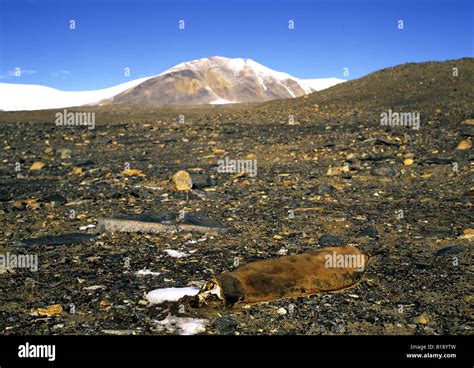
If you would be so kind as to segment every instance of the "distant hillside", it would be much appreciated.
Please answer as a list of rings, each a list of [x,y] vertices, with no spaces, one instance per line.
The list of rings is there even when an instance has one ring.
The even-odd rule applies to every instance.
[[[431,113],[437,109],[443,111],[447,110],[451,113],[469,110],[474,112],[474,58],[465,58],[457,60],[451,60],[443,62],[432,62],[410,63],[383,69],[358,79],[349,81],[315,93],[295,99],[286,101],[273,101],[262,104],[259,108],[265,110],[277,110],[282,113],[290,113],[294,114],[313,113],[318,115],[339,112],[345,115],[357,115],[360,111],[378,113],[382,110],[393,109],[404,111],[418,110]],[[458,76],[454,75],[456,70],[452,68],[457,68]]]

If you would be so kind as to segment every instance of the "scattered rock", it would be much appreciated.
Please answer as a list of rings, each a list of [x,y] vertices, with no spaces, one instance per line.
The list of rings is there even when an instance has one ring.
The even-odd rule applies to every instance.
[[[123,175],[130,176],[134,176],[143,177],[146,175],[143,172],[143,171],[135,169],[130,169],[128,170],[124,170],[120,173]]]
[[[101,307],[106,308],[112,305],[111,304],[108,300],[101,300],[99,304]]]
[[[329,167],[326,174],[329,176],[333,176],[342,174],[347,173],[350,171],[348,165],[342,165],[344,166],[333,167]]]
[[[450,254],[455,254],[460,253],[466,250],[467,248],[464,246],[449,246],[440,249],[433,254],[436,256],[442,256]]]
[[[14,245],[21,246],[34,246],[41,245],[39,246],[48,245],[62,245],[79,244],[85,242],[98,236],[98,234],[74,233],[58,235],[40,237],[36,238],[24,239],[19,241]]]
[[[366,161],[377,162],[381,161],[392,160],[396,159],[396,156],[392,155],[388,155],[390,156],[370,156],[362,158],[361,157],[361,161]]]
[[[433,268],[433,266],[429,264],[421,262],[415,262],[414,265],[417,269],[426,270]]]
[[[424,160],[423,163],[429,164],[442,165],[449,165],[456,161],[452,159],[451,159],[436,157],[432,157]]]
[[[214,186],[217,184],[217,180],[211,178],[207,175],[206,174],[194,173],[189,173],[192,183],[192,188],[195,189],[202,189],[208,187]]]
[[[39,170],[40,170],[45,167],[45,163],[38,161],[39,162],[34,162],[30,168],[30,170],[34,171]]]
[[[345,244],[345,240],[337,236],[329,234],[323,234],[319,239],[319,243],[318,241],[319,246],[323,247],[340,246]]]
[[[375,176],[388,177],[395,177],[400,175],[400,171],[394,166],[392,165],[389,165],[385,166],[377,166],[372,168],[371,170],[371,174]]]
[[[464,150],[472,148],[472,141],[468,139],[464,140],[461,140],[458,144],[456,148],[458,150]]]
[[[429,229],[428,229],[423,229],[421,232],[422,235],[427,238],[450,238],[453,236],[453,232],[450,230]]]
[[[398,147],[400,146],[400,143],[394,141],[390,141],[384,138],[369,138],[359,143],[362,145],[380,145]]]
[[[369,226],[360,231],[357,235],[359,237],[368,237],[374,239],[377,237],[377,230],[374,225],[369,225]]]
[[[60,158],[63,159],[67,159],[71,158],[71,156],[72,150],[68,149],[58,149],[57,152],[60,153]]]
[[[191,190],[193,186],[193,182],[191,177],[189,173],[185,171],[182,170],[173,175],[172,179],[178,191],[189,191]]]
[[[227,335],[231,334],[235,332],[238,326],[238,322],[233,319],[229,316],[223,316],[215,319],[212,327],[221,335]]]
[[[45,308],[40,308],[34,309],[31,311],[31,315],[38,316],[47,316],[47,317],[59,315],[63,313],[63,309],[61,305],[59,304],[55,304],[49,306]]]
[[[95,161],[88,159],[89,160],[82,161],[77,163],[75,166],[82,168],[92,167],[92,166],[96,165]],[[134,170],[124,170],[127,171],[132,171]],[[135,171],[140,172],[140,170],[135,170]],[[127,175],[126,173],[125,175]]]
[[[310,190],[316,194],[325,194],[330,193],[335,191],[336,190],[329,185],[325,184],[321,184],[317,186],[312,188]]]
[[[66,198],[59,194],[48,194],[50,195],[46,195],[41,198],[41,201],[47,203],[52,203],[55,205],[63,205],[67,202]]]
[[[82,175],[84,171],[82,167],[73,167],[71,171],[71,175]]]
[[[429,318],[427,314],[426,313],[422,313],[421,315],[416,316],[413,320],[414,323],[417,324],[422,324],[424,325],[428,323],[429,322]]]
[[[474,233],[464,233],[463,235],[459,236],[458,240],[459,239],[463,240],[467,240],[471,241],[474,240]]]

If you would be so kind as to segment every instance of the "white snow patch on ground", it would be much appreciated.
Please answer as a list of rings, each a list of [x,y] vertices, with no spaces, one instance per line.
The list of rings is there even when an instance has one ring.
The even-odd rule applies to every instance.
[[[164,252],[171,257],[175,258],[179,258],[188,257],[189,255],[188,253],[174,250],[170,249],[164,249],[163,252]]]
[[[151,291],[146,294],[146,300],[151,304],[158,304],[162,303],[166,301],[175,302],[185,296],[193,296],[197,294],[200,289],[195,287],[184,287],[180,288],[168,288],[156,289]]]
[[[149,269],[144,269],[136,272],[135,273],[136,276],[145,276],[149,275],[153,276],[157,276],[161,274],[160,272],[154,272]]]
[[[205,237],[197,239],[192,239],[186,242],[185,244],[196,244],[196,243],[205,241],[208,239]],[[196,250],[192,251],[188,251],[191,253],[195,252]]]
[[[237,102],[221,98],[218,98],[218,99],[212,101],[209,103],[215,105],[224,104],[233,104]]]
[[[86,230],[90,228],[94,228],[97,226],[94,224],[87,224],[89,225],[81,226],[80,225],[79,230],[83,230],[82,231]]]
[[[200,319],[185,317],[180,317],[169,315],[165,319],[160,321],[156,321],[157,325],[165,329],[169,332],[173,332],[177,331],[179,335],[194,335],[200,333],[205,332],[208,321],[205,319]]]

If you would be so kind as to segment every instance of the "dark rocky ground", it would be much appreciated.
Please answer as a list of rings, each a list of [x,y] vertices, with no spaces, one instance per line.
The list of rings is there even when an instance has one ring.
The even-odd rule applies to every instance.
[[[0,113],[0,253],[38,254],[40,267],[36,273],[26,269],[0,270],[0,330],[2,334],[102,334],[109,330],[138,334],[166,333],[157,330],[154,321],[164,319],[168,314],[209,319],[208,334],[471,334],[473,329],[472,264],[472,241],[474,180],[472,149],[455,149],[460,141],[472,138],[474,126],[465,121],[474,117],[472,92],[474,65],[472,58],[458,61],[397,67],[303,98],[252,105],[195,108],[130,106],[100,107],[81,109],[96,112],[96,129],[54,126],[54,111]],[[143,295],[156,288],[196,285],[219,273],[233,269],[236,256],[242,263],[278,256],[283,247],[290,255],[332,242],[355,245],[367,252],[382,248],[387,250],[370,261],[364,281],[345,291],[218,310],[180,310],[176,302],[148,306]],[[184,233],[168,234],[102,233],[96,238],[70,245],[15,245],[20,240],[42,236],[95,231],[78,229],[81,225],[96,224],[100,217],[181,210],[206,212],[211,218],[237,231],[213,236]],[[200,171],[218,182],[196,193],[176,192],[168,180],[177,170]],[[421,129],[380,126],[380,113],[390,108],[395,111],[421,111]],[[256,178],[216,172],[217,161],[227,156],[232,159],[257,159],[258,171]],[[64,312],[50,317],[34,315],[31,310],[60,303]],[[186,258],[170,258],[163,250],[196,251]],[[162,273],[158,276],[134,276],[135,271],[146,268]],[[146,176],[128,176],[122,172],[128,165]],[[29,170],[35,161],[46,164],[40,170]],[[459,66],[459,77],[451,76],[452,65]],[[410,166],[403,163],[408,157],[414,161]],[[294,126],[288,123],[293,114]],[[186,119],[179,123],[181,113]]]

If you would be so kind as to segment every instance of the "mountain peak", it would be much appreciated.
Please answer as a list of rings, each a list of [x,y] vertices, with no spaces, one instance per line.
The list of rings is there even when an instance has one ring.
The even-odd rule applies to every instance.
[[[259,102],[275,99],[292,98],[317,91],[318,80],[311,80],[307,82],[283,72],[273,70],[249,58],[231,58],[220,56],[211,56],[181,63],[171,68],[133,89],[124,92],[113,98],[112,103],[125,103],[171,105],[208,104]],[[334,80],[324,80],[325,87],[344,81],[336,79]]]

